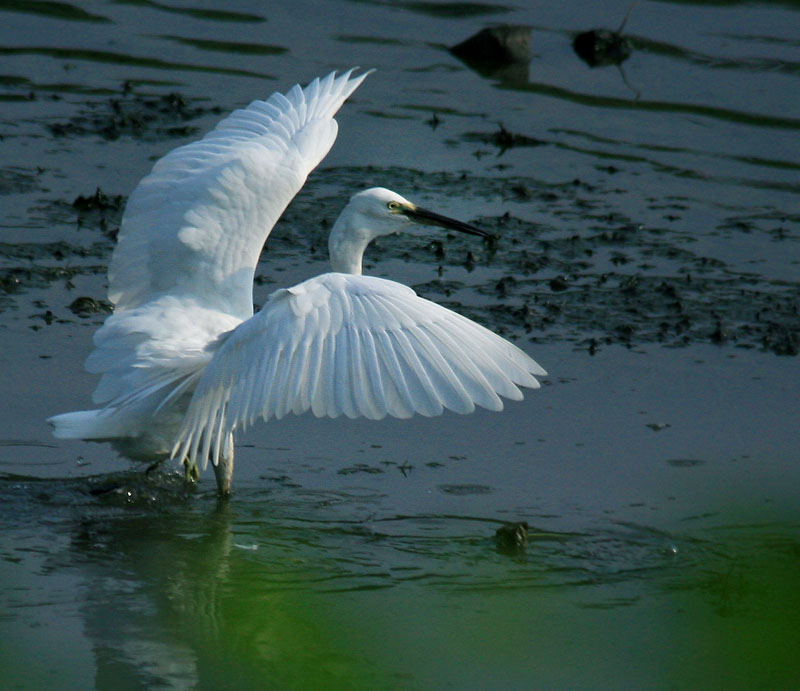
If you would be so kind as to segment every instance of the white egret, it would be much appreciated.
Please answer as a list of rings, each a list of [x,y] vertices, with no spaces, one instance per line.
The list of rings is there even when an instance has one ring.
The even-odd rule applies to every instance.
[[[333,271],[272,293],[261,311],[253,315],[252,289],[255,267],[271,228],[312,171],[332,147],[338,130],[333,115],[369,73],[354,77],[352,69],[338,77],[334,73],[234,112],[201,140],[176,149],[158,161],[129,197],[109,271],[109,297],[116,309],[94,336],[95,349],[86,361],[87,371],[103,375],[92,399],[103,407],[50,417],[55,437],[110,441],[125,456],[152,461],[175,456],[183,461],[190,478],[212,461],[221,495],[230,493],[234,454],[233,431],[256,421],[311,410],[317,416],[383,418],[441,414],[444,408],[467,414],[477,406],[501,411],[501,396],[517,401],[523,397],[519,387],[539,387],[535,376],[547,373],[522,350],[476,323],[416,295],[409,287],[388,280],[360,275],[362,255],[370,240],[420,222],[484,236],[478,228],[421,209],[394,192],[377,187],[354,195],[334,225],[328,244]]]

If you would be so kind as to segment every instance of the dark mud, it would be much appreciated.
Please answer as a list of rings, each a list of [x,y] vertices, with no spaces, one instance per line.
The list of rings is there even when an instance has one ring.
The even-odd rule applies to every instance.
[[[473,147],[477,161],[488,155],[496,159],[490,173],[432,173],[400,167],[355,167],[317,170],[277,226],[267,246],[257,277],[258,285],[282,285],[275,272],[287,263],[324,271],[328,230],[349,195],[368,185],[388,186],[412,197],[435,191],[438,196],[469,198],[474,208],[506,209],[471,220],[497,235],[496,242],[480,244],[463,238],[443,237],[433,230],[424,240],[386,239],[372,245],[367,255],[373,271],[381,272],[381,262],[388,258],[436,268],[414,287],[424,295],[468,314],[503,334],[526,333],[533,342],[567,342],[592,354],[611,343],[632,347],[656,343],[673,347],[707,342],[728,348],[753,348],[794,357],[800,350],[800,281],[772,278],[755,266],[733,266],[698,242],[691,228],[696,200],[650,196],[639,209],[619,200],[625,194],[616,179],[626,161],[594,166],[586,178],[555,183],[532,176],[503,176],[505,156],[513,149],[555,146],[556,129],[545,140],[498,125],[496,130],[462,132],[455,141],[445,132],[434,134],[454,146]],[[48,198],[41,170],[1,169],[0,194],[18,197],[29,206],[27,213],[68,229],[58,241],[0,242],[0,311],[15,307],[46,317],[43,321],[100,318],[109,310],[99,282],[94,282],[96,294],[74,294],[76,277],[104,277],[126,199],[100,171],[82,182],[86,190],[70,200]],[[157,95],[139,93],[133,83],[125,82],[118,93],[80,103],[67,120],[48,120],[42,125],[54,142],[72,138],[123,139],[176,145],[203,134],[195,122],[204,116],[221,114],[222,108],[176,93]],[[778,247],[772,251],[790,257],[800,238],[800,215],[741,207],[715,209],[711,233],[728,240],[753,239]],[[23,306],[28,291],[36,290],[35,305]]]
[[[439,277],[414,287],[421,294],[463,312],[502,333],[516,333],[522,326],[533,342],[569,342],[592,353],[604,345],[621,344],[630,347],[657,342],[672,347],[701,343],[766,350],[782,355],[796,355],[800,346],[800,282],[780,281],[730,267],[721,259],[695,252],[683,233],[670,230],[669,222],[656,226],[614,211],[614,190],[574,180],[559,185],[547,184],[532,178],[490,178],[452,174],[431,175],[411,170],[361,168],[320,171],[298,198],[269,241],[261,270],[270,273],[270,247],[278,254],[304,245],[310,257],[323,252],[329,223],[321,224],[315,218],[334,219],[342,204],[340,195],[326,196],[318,190],[331,186],[350,191],[367,181],[403,189],[411,196],[435,189],[440,194],[514,202],[514,208],[540,215],[543,222],[531,222],[510,213],[469,219],[497,234],[497,241],[481,245],[453,236],[444,238],[432,232],[428,238],[409,247],[408,241],[384,240],[369,249],[368,258],[376,263],[388,258],[436,265]],[[722,229],[773,234],[775,242],[785,241],[790,252],[794,236],[777,234],[776,227],[796,228],[800,217],[742,221],[730,218]],[[446,278],[453,268],[464,268],[471,274],[468,283],[472,296],[461,303],[450,297],[466,287],[463,282]]]
[[[54,137],[61,137],[98,135],[104,139],[112,141],[124,136],[128,136],[149,141],[156,141],[166,137],[187,137],[198,133],[198,127],[189,123],[197,118],[208,113],[221,114],[222,110],[216,107],[207,108],[195,103],[189,103],[181,94],[173,93],[157,96],[142,95],[135,93],[131,84],[125,83],[120,95],[99,102],[87,102],[84,108],[68,120],[49,123],[48,128]]]
[[[318,170],[279,223],[265,248],[256,283],[272,285],[276,269],[286,262],[324,266],[329,228],[349,194],[371,183],[393,187],[414,198],[434,189],[439,194],[507,202],[515,211],[471,220],[495,234],[497,240],[480,244],[473,240],[441,235],[433,230],[422,239],[384,239],[370,247],[367,258],[374,271],[381,272],[381,261],[392,259],[432,266],[432,279],[413,286],[420,294],[462,312],[501,333],[513,334],[523,330],[534,343],[567,342],[592,354],[606,345],[619,344],[629,347],[655,343],[673,347],[709,342],[723,347],[754,348],[792,357],[800,352],[800,284],[730,267],[724,260],[694,250],[684,233],[671,230],[671,220],[681,217],[681,204],[674,204],[662,214],[663,223],[654,225],[652,209],[636,219],[614,209],[615,188],[573,180],[558,185],[531,178],[426,173],[407,169],[361,167]],[[53,205],[64,221],[75,226],[76,242],[0,245],[2,309],[31,287],[70,285],[77,274],[104,275],[114,246],[125,197],[105,194],[99,186],[107,181],[97,178],[95,192]],[[799,217],[745,219],[733,214],[717,230],[730,234],[769,233],[772,242],[795,247]],[[36,306],[64,316],[66,309],[83,318],[107,313],[105,295],[71,296],[58,291]],[[468,271],[468,280],[450,278],[454,268]],[[535,222],[520,216],[533,214],[541,219]]]
[[[510,149],[517,147],[530,147],[543,145],[545,142],[536,138],[516,133],[511,132],[505,128],[502,124],[499,124],[497,131],[487,133],[483,132],[473,132],[467,133],[462,137],[465,142],[479,142],[490,145],[496,148],[498,157]]]

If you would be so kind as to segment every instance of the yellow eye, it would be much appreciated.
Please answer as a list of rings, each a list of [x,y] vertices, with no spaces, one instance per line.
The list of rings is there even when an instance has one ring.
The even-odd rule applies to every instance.
[[[388,202],[387,207],[390,211],[395,211],[399,209],[400,207],[400,203],[396,201],[392,201]]]

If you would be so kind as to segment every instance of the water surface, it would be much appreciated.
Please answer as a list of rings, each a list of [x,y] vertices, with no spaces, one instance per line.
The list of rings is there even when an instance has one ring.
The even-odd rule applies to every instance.
[[[624,29],[633,53],[620,66],[589,68],[571,49],[575,32],[618,27],[629,5],[619,5],[333,1],[173,5],[151,1],[0,4],[0,334],[4,411],[0,419],[0,662],[8,688],[439,688],[790,687],[797,677],[799,532],[797,453],[800,207],[797,7],[794,3],[638,2]],[[341,111],[338,144],[276,227],[260,264],[255,298],[324,270],[326,231],[350,194],[365,186],[385,185],[434,209],[481,224],[501,236],[496,248],[435,234],[383,239],[368,252],[366,270],[400,281],[514,339],[551,372],[542,389],[496,414],[375,422],[290,418],[254,428],[239,439],[234,499],[219,506],[210,474],[188,489],[173,468],[149,476],[102,445],[53,441],[44,421],[51,414],[86,407],[96,381],[81,368],[104,312],[105,273],[125,199],[156,158],[207,131],[223,114],[274,91],[353,64],[377,69]],[[495,72],[472,69],[445,49],[497,21],[530,27],[531,60]],[[498,549],[494,531],[519,520],[531,526],[526,549]]]

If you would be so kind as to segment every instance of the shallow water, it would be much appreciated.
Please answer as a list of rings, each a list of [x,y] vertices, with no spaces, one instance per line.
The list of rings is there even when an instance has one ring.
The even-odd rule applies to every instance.
[[[629,5],[385,2],[324,2],[169,5],[155,2],[11,3],[0,6],[0,234],[0,334],[4,411],[0,421],[0,661],[7,688],[338,688],[426,688],[792,687],[797,676],[800,470],[797,461],[800,206],[797,7],[794,3],[638,2],[624,28],[633,52],[620,66],[589,68],[572,52],[572,36],[583,29],[618,27]],[[369,251],[367,270],[405,283],[511,337],[550,371],[544,387],[500,413],[375,422],[291,418],[254,428],[239,438],[234,498],[218,506],[209,474],[189,489],[172,468],[148,476],[101,445],[54,441],[43,421],[48,415],[87,406],[95,381],[81,367],[104,313],[105,272],[124,199],[157,157],[208,130],[224,113],[277,90],[351,64],[378,68],[340,112],[338,144],[276,227],[260,265],[256,298],[324,269],[326,232],[348,195],[364,186],[383,184],[442,212],[479,223],[501,236],[496,247],[438,235],[384,239]],[[531,26],[531,61],[492,73],[471,69],[445,49],[496,21]],[[503,550],[494,539],[499,526],[520,521],[530,524],[527,547]]]

